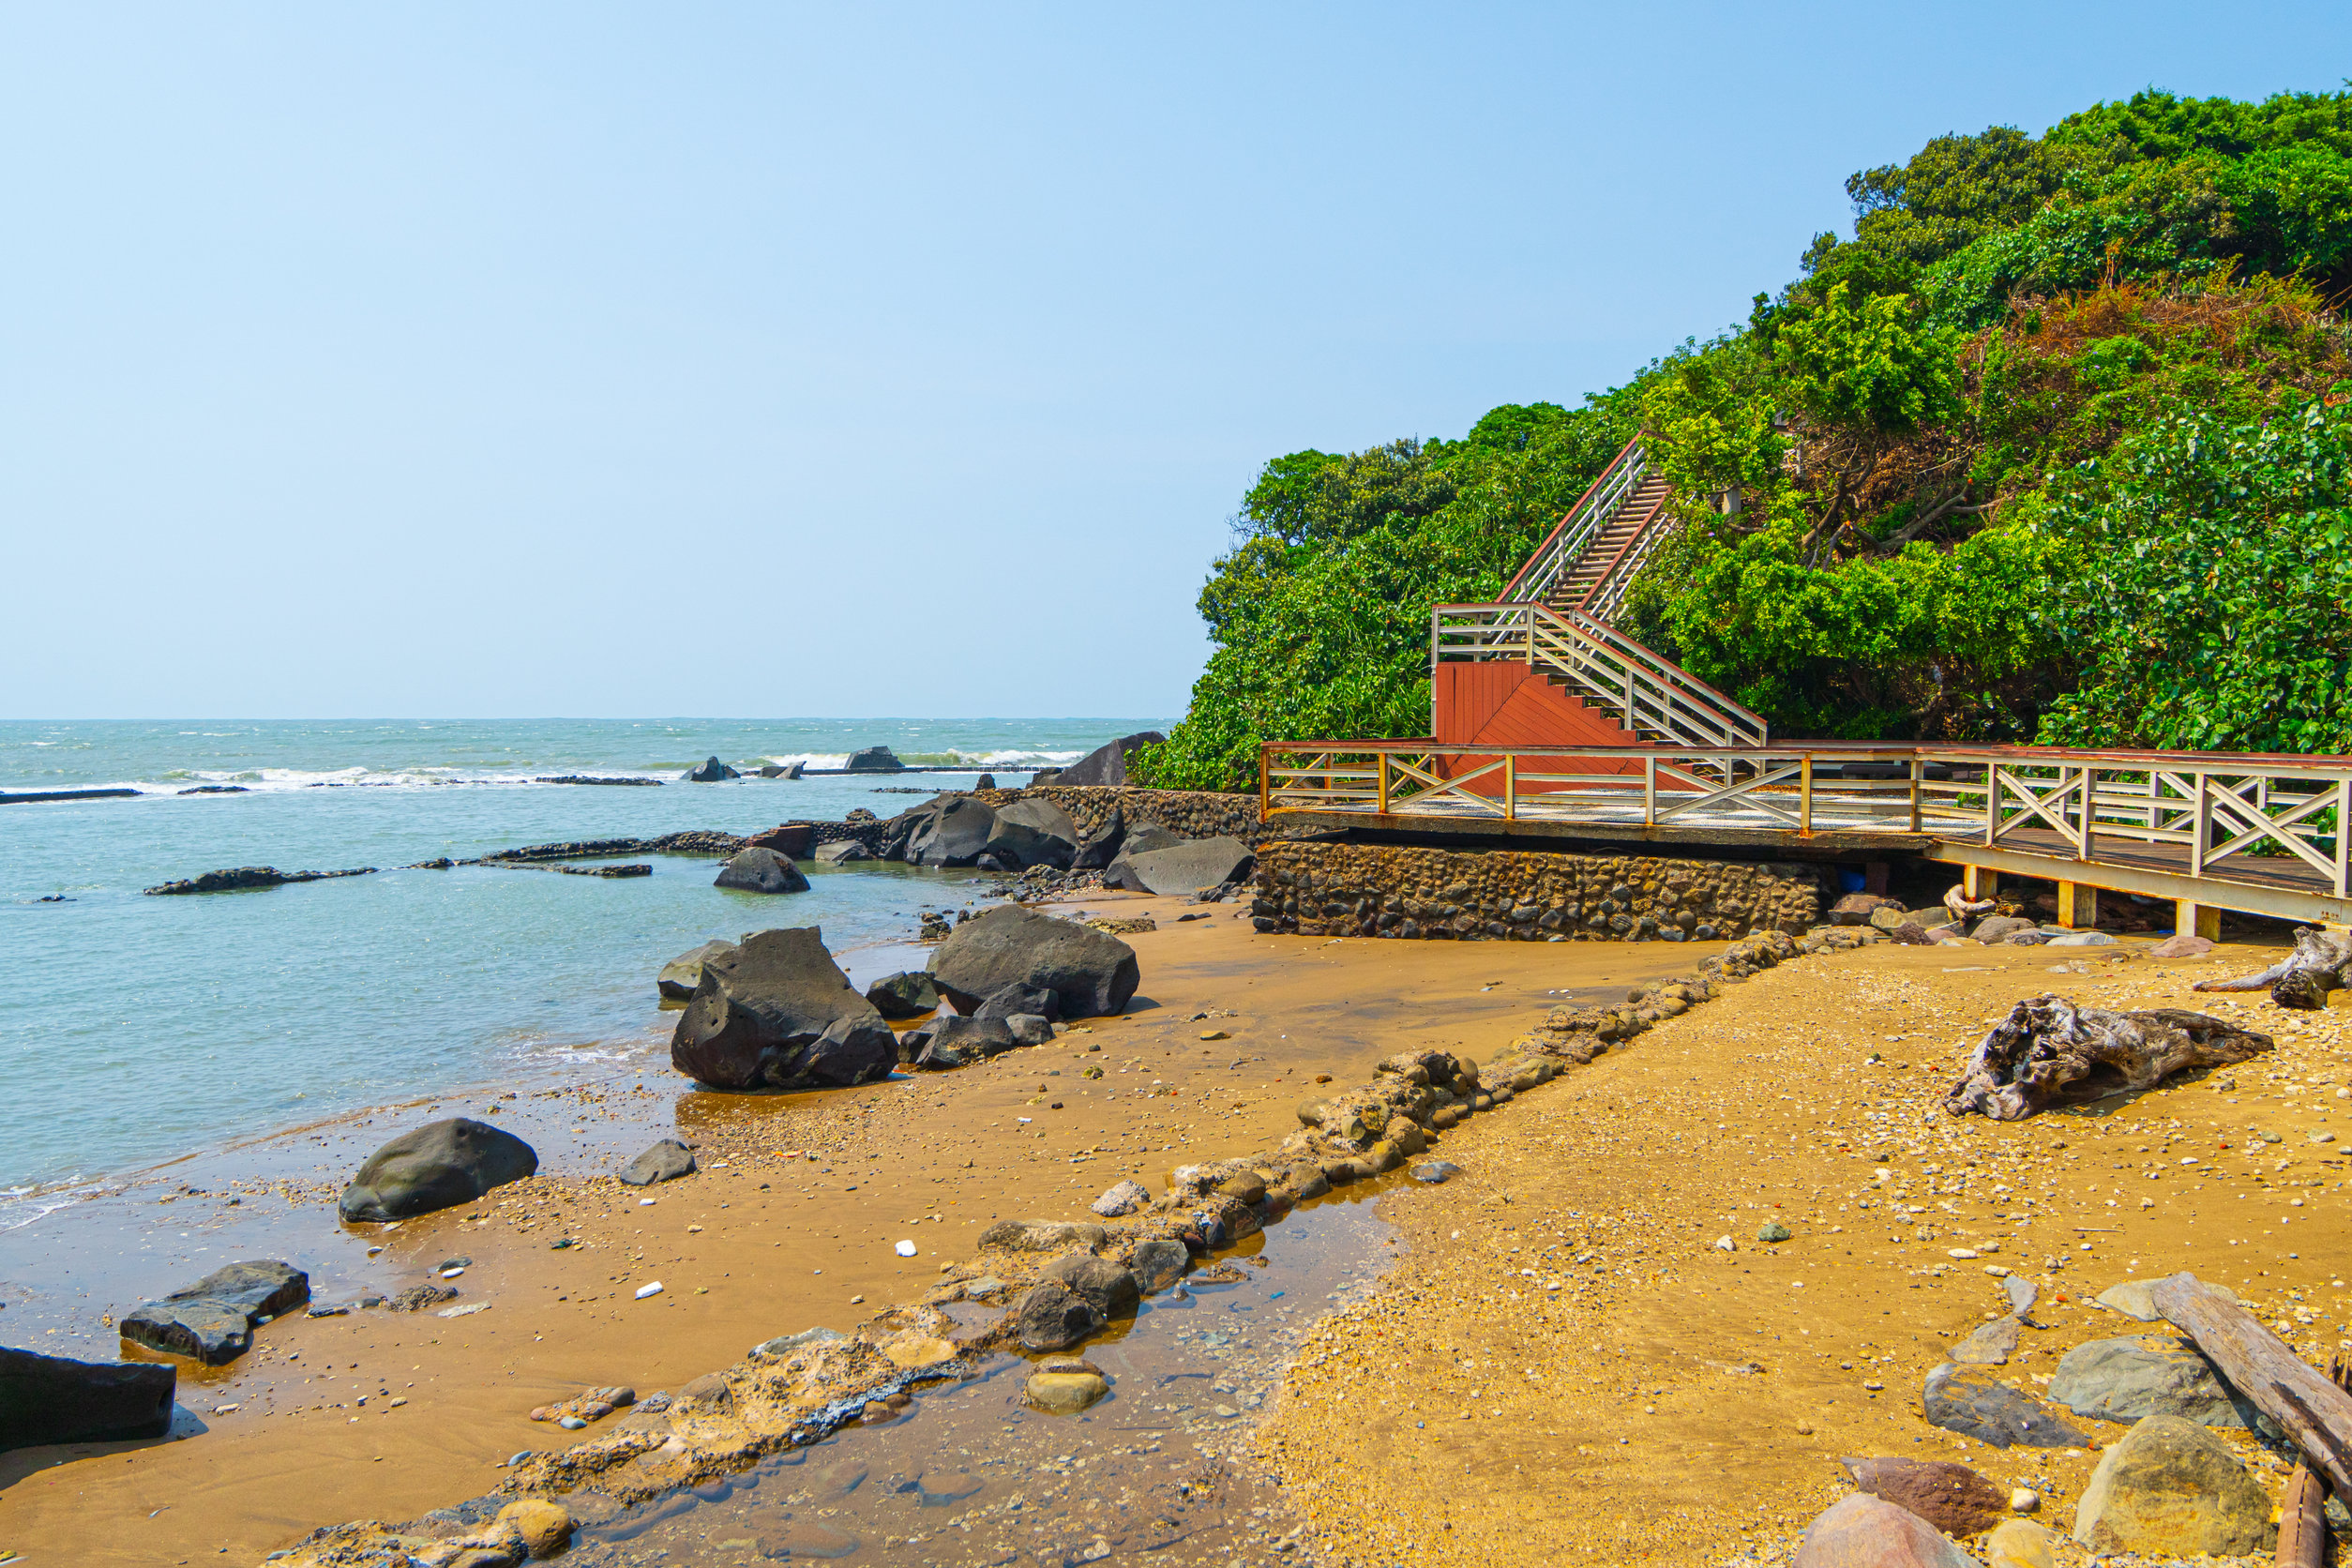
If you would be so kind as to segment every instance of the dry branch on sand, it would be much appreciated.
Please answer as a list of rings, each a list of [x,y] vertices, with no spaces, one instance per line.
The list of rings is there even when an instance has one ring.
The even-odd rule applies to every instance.
[[[2273,1039],[2206,1015],[2170,1007],[2126,1013],[2098,1008],[2080,1008],[2066,999],[2045,995],[2019,1003],[1980,1043],[1945,1102],[1952,1115],[1975,1111],[1998,1120],[2019,1120],[2056,1105],[2085,1102],[2120,1092],[2145,1090],[2184,1069],[2240,1063],[2273,1048]]]
[[[2333,932],[2308,927],[2296,929],[2294,952],[2280,963],[2254,974],[2233,979],[2198,982],[2193,988],[2201,992],[2241,991],[2269,988],[2273,1003],[2288,1009],[2324,1010],[2329,991],[2352,987],[2352,931]]]

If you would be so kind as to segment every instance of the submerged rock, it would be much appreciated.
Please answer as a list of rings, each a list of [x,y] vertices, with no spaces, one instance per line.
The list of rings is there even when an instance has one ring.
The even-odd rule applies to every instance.
[[[1100,1374],[1093,1371],[1041,1371],[1029,1378],[1024,1388],[1025,1396],[1032,1405],[1049,1413],[1075,1414],[1090,1407],[1108,1394],[1110,1385]]]
[[[657,1142],[636,1157],[617,1174],[625,1184],[642,1186],[677,1179],[695,1172],[697,1166],[692,1151],[686,1143],[674,1138],[665,1138]]]
[[[792,861],[766,848],[748,848],[729,858],[718,873],[714,884],[720,888],[773,895],[807,891],[809,885],[805,876]]]
[[[1181,1242],[1165,1238],[1153,1238],[1136,1244],[1130,1256],[1130,1263],[1141,1289],[1148,1292],[1166,1289],[1180,1281],[1190,1265],[1190,1252]]]
[[[1090,1299],[1058,1279],[1046,1279],[1032,1287],[1017,1312],[1018,1335],[1025,1348],[1033,1351],[1067,1349],[1100,1332],[1107,1324],[1108,1315]]]
[[[535,1174],[537,1167],[535,1153],[526,1142],[503,1129],[464,1117],[430,1123],[389,1141],[368,1158],[342,1195],[339,1207],[345,1220],[391,1221],[469,1202],[496,1187]]]
[[[308,1274],[279,1260],[253,1260],[233,1263],[160,1300],[143,1304],[120,1319],[121,1336],[152,1349],[219,1364],[239,1357],[250,1349],[252,1326],[279,1316],[309,1300]]]
[[[681,776],[682,781],[709,782],[739,778],[740,773],[713,755],[701,765],[686,772]]]
[[[163,1437],[170,1428],[176,1382],[176,1368],[153,1363],[90,1363],[0,1347],[0,1450],[55,1443],[128,1440]]]
[[[897,1043],[877,1010],[854,989],[822,945],[820,929],[814,927],[766,930],[749,934],[734,952],[707,960],[697,990],[672,1034],[671,1059],[675,1068],[714,1088],[840,1086],[886,1078],[897,1063]]]

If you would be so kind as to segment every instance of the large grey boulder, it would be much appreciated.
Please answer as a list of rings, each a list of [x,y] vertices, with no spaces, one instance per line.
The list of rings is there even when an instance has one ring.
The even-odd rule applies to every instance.
[[[867,1000],[885,1019],[912,1019],[936,1010],[939,1005],[939,994],[930,975],[922,972],[901,972],[885,977],[868,988],[865,994]]]
[[[683,1003],[689,1000],[700,982],[702,966],[709,958],[734,949],[735,944],[721,939],[715,939],[671,960],[658,972],[657,988],[662,999]]]
[[[749,934],[734,952],[705,961],[701,981],[672,1034],[672,1066],[708,1086],[724,1089],[787,1088],[855,1084],[882,1078],[897,1064],[897,1044],[878,1010],[855,990],[822,943],[821,931],[814,927],[766,930]]]
[[[904,765],[887,746],[876,746],[860,749],[850,756],[845,764],[846,770],[852,772],[899,772],[904,770]]]
[[[1108,743],[1069,767],[1060,771],[1051,782],[1060,785],[1125,786],[1131,782],[1127,767],[1129,755],[1142,746],[1165,743],[1167,736],[1157,731],[1140,731]]]
[[[1122,1012],[1139,983],[1139,965],[1132,948],[1120,940],[1072,922],[1055,919],[1015,906],[1003,906],[961,923],[935,951],[930,969],[939,989],[967,1014],[1010,985],[1054,991],[1061,1018],[1072,1019]]]
[[[0,1450],[47,1444],[142,1440],[163,1437],[170,1428],[177,1375],[175,1367],[153,1363],[88,1363],[0,1347]]]
[[[2144,1558],[2229,1557],[2269,1551],[2276,1538],[2268,1494],[2220,1440],[2194,1423],[2169,1415],[2150,1415],[2106,1450],[2078,1502],[2073,1533],[2078,1544],[2098,1553],[2136,1553]]]
[[[1091,836],[1083,836],[1070,865],[1075,869],[1102,869],[1108,867],[1122,849],[1125,837],[1123,811],[1114,803],[1110,809],[1100,821]]]
[[[915,810],[899,857],[909,864],[943,867],[973,866],[987,852],[997,829],[997,813],[987,803],[969,796],[946,796]]]
[[[762,894],[783,894],[807,891],[809,883],[792,862],[766,848],[746,848],[729,859],[720,869],[715,882],[716,887]]]
[[[985,1000],[977,1010],[971,1015],[973,1018],[1009,1020],[1014,1016],[1035,1015],[1050,1020],[1059,1018],[1059,995],[1049,988],[1016,984],[1004,988]]]
[[[814,849],[813,858],[821,864],[838,865],[870,860],[875,858],[859,838],[846,838],[826,843]]]
[[[626,1184],[642,1186],[682,1178],[696,1171],[697,1165],[690,1147],[676,1138],[663,1138],[642,1153],[618,1172],[618,1179]]]
[[[1124,834],[1120,852],[1123,856],[1142,853],[1176,847],[1190,841],[1183,836],[1158,823],[1145,823]]]
[[[1041,1278],[1059,1281],[1088,1300],[1106,1319],[1133,1314],[1140,1299],[1140,1286],[1135,1274],[1123,1265],[1080,1251],[1056,1259],[1041,1272]]]
[[[741,776],[740,773],[713,755],[701,765],[688,771],[681,776],[682,781],[707,782],[733,779]]]
[[[143,1304],[123,1318],[118,1326],[121,1336],[149,1349],[217,1364],[235,1359],[251,1348],[250,1329],[260,1321],[281,1315],[309,1299],[309,1275],[289,1264],[272,1259],[234,1262],[158,1301]]]
[[[1022,799],[995,810],[995,828],[984,849],[1007,870],[1041,865],[1060,868],[1069,868],[1079,852],[1081,834],[1068,814],[1050,802],[1043,799]]]
[[[2130,1424],[2154,1414],[2176,1416],[2207,1426],[2251,1427],[2263,1419],[2254,1406],[2229,1385],[2192,1343],[2164,1335],[2136,1335],[2087,1342],[2067,1352],[2058,1364],[2047,1392],[2050,1398],[2080,1415]]]
[[[338,1206],[345,1220],[389,1222],[469,1202],[498,1186],[534,1175],[537,1167],[536,1154],[526,1142],[505,1130],[473,1119],[452,1118],[425,1124],[392,1139],[369,1157],[343,1194]]]
[[[1251,847],[1233,837],[1218,837],[1145,852],[1123,851],[1106,876],[1105,882],[1132,890],[1166,895],[1184,895],[1222,885],[1244,875],[1255,859]]]

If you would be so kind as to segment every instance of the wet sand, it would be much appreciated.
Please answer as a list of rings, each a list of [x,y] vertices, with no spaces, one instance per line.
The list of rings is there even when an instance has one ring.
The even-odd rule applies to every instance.
[[[1847,1489],[1838,1455],[1960,1458],[1998,1483],[2044,1492],[2040,1522],[2066,1531],[2097,1451],[1992,1450],[1928,1425],[1918,1411],[1922,1379],[1956,1340],[2007,1307],[1993,1269],[2013,1269],[2042,1289],[2019,1354],[1993,1375],[2033,1391],[2073,1345],[2147,1331],[2088,1300],[2117,1282],[2188,1270],[2232,1288],[2316,1365],[2351,1341],[2340,1142],[2352,1129],[2344,995],[2327,1015],[2283,1013],[2262,994],[2195,995],[2194,980],[2262,968],[2276,953],[2239,944],[2197,961],[2106,960],[2115,950],[1876,948],[1784,964],[1448,1137],[1444,1154],[1466,1173],[1441,1186],[1398,1191],[1381,1205],[1405,1244],[1381,1291],[1323,1322],[1290,1370],[1259,1447],[1322,1563],[1787,1562],[1802,1523]],[[1940,1098],[1984,1027],[2017,1001],[2050,990],[2099,1006],[2192,1006],[2275,1035],[2278,1049],[2241,1066],[2013,1124],[1946,1116]],[[2288,1470],[2238,1434],[2224,1434],[2276,1497]],[[2115,1442],[2125,1425],[2075,1417],[2096,1444]],[[1767,1245],[1756,1231],[1777,1218],[1794,1236]]]
[[[490,1489],[511,1454],[595,1438],[527,1421],[529,1409],[598,1384],[671,1390],[772,1336],[818,1325],[847,1328],[886,1303],[912,1299],[994,1218],[1079,1216],[1092,1198],[1124,1175],[1160,1190],[1173,1166],[1277,1146],[1319,1073],[1353,1084],[1384,1054],[1426,1047],[1489,1057],[1550,1005],[1692,970],[1711,945],[1419,943],[1256,935],[1233,908],[1111,895],[1076,901],[1089,911],[1155,916],[1159,929],[1133,937],[1145,982],[1127,1016],[1080,1024],[1049,1047],[1016,1051],[982,1067],[822,1093],[737,1096],[693,1093],[658,1059],[584,1085],[421,1103],[204,1159],[0,1239],[0,1271],[43,1289],[13,1290],[11,1339],[50,1351],[106,1359],[112,1318],[233,1258],[282,1256],[312,1272],[315,1300],[332,1304],[427,1282],[445,1259],[469,1259],[451,1306],[489,1304],[461,1318],[369,1311],[267,1324],[248,1357],[218,1370],[181,1366],[182,1425],[172,1441],[21,1450],[0,1456],[0,1543],[37,1564],[255,1560],[324,1523],[412,1515]],[[494,1115],[542,1151],[542,1174],[474,1204],[392,1228],[339,1226],[333,1198],[368,1151],[405,1126],[449,1114]],[[588,1172],[614,1168],[659,1136],[696,1142],[702,1173],[643,1194]]]

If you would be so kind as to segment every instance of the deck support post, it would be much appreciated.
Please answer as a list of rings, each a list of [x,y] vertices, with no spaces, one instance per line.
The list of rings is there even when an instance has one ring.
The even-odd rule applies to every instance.
[[[2081,883],[2062,881],[2058,883],[2058,924],[2070,930],[2082,930],[2095,927],[2098,920],[2098,892],[2096,888]]]
[[[2200,937],[2209,941],[2220,941],[2220,910],[2212,905],[2184,899],[2176,901],[2176,930],[2179,935]]]
[[[1800,787],[1801,802],[1799,833],[1801,837],[1810,837],[1812,833],[1813,761],[1811,753],[1806,753],[1800,760]]]
[[[1962,896],[1967,901],[1975,902],[1996,897],[1998,883],[1998,874],[1990,868],[1972,865],[1962,867]]]

